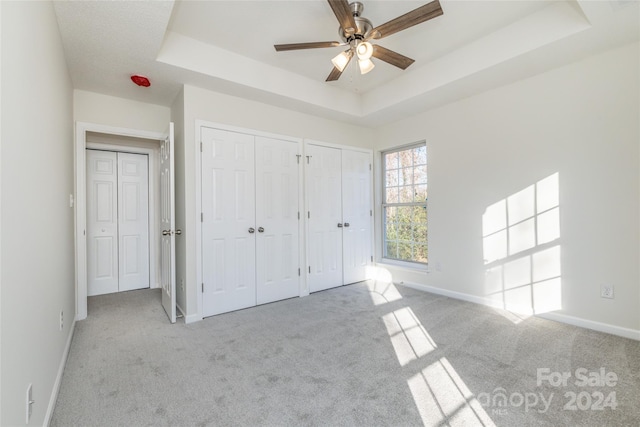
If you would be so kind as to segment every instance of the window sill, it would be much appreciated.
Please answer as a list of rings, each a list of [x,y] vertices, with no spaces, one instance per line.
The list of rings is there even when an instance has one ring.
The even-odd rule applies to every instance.
[[[403,261],[392,259],[387,258],[383,258],[377,261],[377,266],[385,266],[385,265],[396,268],[401,268],[401,269],[413,272],[426,273],[428,274],[430,272],[428,264],[421,264]]]

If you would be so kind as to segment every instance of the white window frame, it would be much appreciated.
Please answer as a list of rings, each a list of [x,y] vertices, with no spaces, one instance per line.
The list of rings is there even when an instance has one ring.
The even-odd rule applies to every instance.
[[[419,268],[428,266],[428,254],[427,257],[427,262],[423,262],[396,258],[391,258],[386,256],[386,230],[387,226],[386,207],[400,207],[404,206],[419,207],[427,207],[427,201],[423,202],[399,203],[387,203],[386,197],[387,181],[387,170],[385,156],[391,153],[395,153],[419,147],[426,147],[426,141],[418,142],[396,147],[381,151],[380,155],[381,163],[381,188],[382,192],[381,197],[381,260],[384,263],[413,268]],[[427,255],[428,253],[428,240],[427,242]],[[428,153],[427,155],[427,165],[428,163]]]

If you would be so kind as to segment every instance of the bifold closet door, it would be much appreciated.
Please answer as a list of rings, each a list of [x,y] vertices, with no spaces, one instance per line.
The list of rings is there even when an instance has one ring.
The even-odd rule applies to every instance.
[[[255,218],[255,191],[254,136],[203,127],[201,131],[202,143],[201,165],[202,219],[203,313],[205,317],[256,305],[256,274],[255,255],[256,241]]]
[[[348,284],[366,280],[368,276],[367,267],[371,265],[373,252],[371,234],[372,207],[371,198],[371,153],[342,149],[342,203],[343,235],[343,269],[344,283]]]
[[[87,245],[88,295],[90,296],[149,287],[148,172],[148,159],[146,155],[90,150],[86,150],[87,178]]]
[[[341,159],[341,149],[308,144],[306,148],[307,163],[306,170],[306,189],[308,204],[307,220],[308,224],[308,249],[309,287],[310,293],[343,285],[342,220]]]
[[[262,304],[293,297],[299,296],[299,225],[298,212],[299,184],[298,143],[263,137],[255,137],[256,187],[256,223],[257,303]]]
[[[118,159],[118,237],[119,291],[125,291],[149,287],[149,242],[148,163],[148,156],[139,154],[123,153],[117,153]]]
[[[118,218],[117,195],[117,154],[113,152],[86,150],[87,184],[87,267],[88,273],[87,292],[88,296],[118,292]]]

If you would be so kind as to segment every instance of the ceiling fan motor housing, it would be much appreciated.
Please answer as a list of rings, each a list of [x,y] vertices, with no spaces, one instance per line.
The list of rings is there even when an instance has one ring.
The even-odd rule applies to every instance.
[[[374,28],[370,20],[361,16],[364,9],[364,5],[360,2],[354,2],[349,4],[350,9],[357,27],[355,32],[353,35],[347,36],[344,31],[342,27],[339,27],[338,32],[342,40],[346,43],[350,43],[355,40],[360,40],[364,39],[369,32]]]

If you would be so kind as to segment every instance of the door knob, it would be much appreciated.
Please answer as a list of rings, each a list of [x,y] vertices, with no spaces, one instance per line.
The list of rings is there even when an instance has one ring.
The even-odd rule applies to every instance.
[[[252,234],[255,232],[255,229],[251,227],[248,229],[248,231],[251,235]]]
[[[263,233],[264,232],[264,228],[263,227],[259,227],[258,230],[259,233]]]
[[[181,229],[177,229],[175,232],[176,235],[180,235],[182,234],[182,230]]]
[[[170,235],[171,235],[171,231],[169,230],[162,230],[162,234],[163,236]]]
[[[345,222],[344,225],[344,227],[348,227],[351,225],[347,222]]]
[[[342,223],[338,223],[337,226],[338,228],[342,228],[343,226],[343,224]]]

